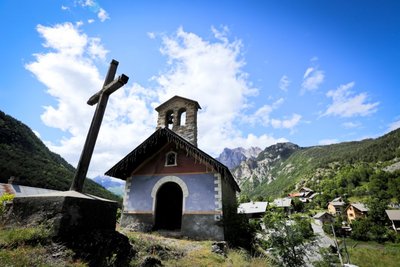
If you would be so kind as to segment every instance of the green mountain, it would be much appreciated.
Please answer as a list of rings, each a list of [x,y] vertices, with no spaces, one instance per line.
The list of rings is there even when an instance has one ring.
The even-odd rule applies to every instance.
[[[256,159],[250,159],[241,163],[233,172],[237,178],[243,193],[253,198],[262,197],[277,197],[282,196],[303,186],[310,187],[316,191],[323,193],[326,199],[341,195],[346,195],[350,197],[363,198],[377,193],[384,194],[384,198],[400,201],[400,188],[400,140],[400,128],[379,138],[353,142],[346,142],[324,146],[318,146],[303,148],[291,143],[282,143],[265,148]]]
[[[0,112],[0,183],[6,183],[11,176],[17,177],[17,184],[29,186],[45,188],[64,191],[69,189],[75,171],[74,167],[65,161],[61,156],[50,151],[28,126],[1,111]],[[87,178],[84,185],[84,192],[105,198],[120,201],[120,198],[96,183]]]

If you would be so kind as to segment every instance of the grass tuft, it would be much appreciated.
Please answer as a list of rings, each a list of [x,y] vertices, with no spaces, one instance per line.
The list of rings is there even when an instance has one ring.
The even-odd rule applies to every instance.
[[[0,248],[15,248],[20,246],[31,245],[36,245],[40,244],[43,245],[49,242],[49,232],[47,229],[40,227],[31,227],[29,228],[19,228],[3,229],[0,232]]]

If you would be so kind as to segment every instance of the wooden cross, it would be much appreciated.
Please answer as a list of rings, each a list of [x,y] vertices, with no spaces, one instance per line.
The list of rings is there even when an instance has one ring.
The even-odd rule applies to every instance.
[[[78,192],[82,192],[83,186],[88,170],[88,169],[95,145],[108,100],[109,96],[114,92],[120,88],[127,83],[129,77],[123,74],[114,80],[114,79],[119,62],[115,60],[112,60],[106,77],[103,85],[102,89],[91,97],[86,103],[92,106],[97,103],[97,105],[87,137],[81,155],[74,178],[73,179],[70,189]]]

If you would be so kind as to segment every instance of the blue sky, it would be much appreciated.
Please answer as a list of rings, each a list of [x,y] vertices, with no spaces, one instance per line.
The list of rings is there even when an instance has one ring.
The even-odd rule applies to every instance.
[[[76,166],[94,110],[85,103],[91,95],[100,89],[110,61],[114,58],[120,62],[118,74],[124,73],[130,77],[128,84],[111,96],[91,165],[90,175],[95,176],[104,172],[154,131],[156,122],[154,107],[176,94],[196,100],[203,106],[199,116],[199,147],[215,157],[225,148],[258,146],[263,148],[277,142],[290,141],[301,146],[311,146],[376,137],[400,127],[400,111],[398,107],[400,76],[400,1],[176,1],[57,1],[53,0],[33,1],[15,1],[7,0],[0,3],[2,73],[0,95],[0,109],[31,127],[50,148]]]

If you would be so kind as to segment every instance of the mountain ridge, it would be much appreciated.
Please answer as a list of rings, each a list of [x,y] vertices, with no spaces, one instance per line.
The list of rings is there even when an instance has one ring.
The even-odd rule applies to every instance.
[[[390,170],[389,165],[395,171],[400,167],[400,128],[382,136],[374,139],[370,138],[359,141],[353,141],[321,146],[301,147],[295,144],[289,142],[276,144],[268,147],[261,151],[257,157],[242,160],[238,165],[231,170],[242,190],[242,194],[244,194],[254,198],[259,197],[275,197],[282,196],[305,185],[319,187],[317,183],[334,176],[338,172],[343,168],[356,168],[356,166],[366,164],[380,171]]]
[[[13,176],[17,178],[17,183],[22,185],[45,188],[64,191],[69,189],[73,177],[76,169],[66,161],[59,155],[49,150],[46,146],[34,133],[27,125],[0,110],[0,182],[7,183],[8,179]],[[120,198],[107,190],[90,179],[85,179],[84,192],[113,200],[120,201]]]

